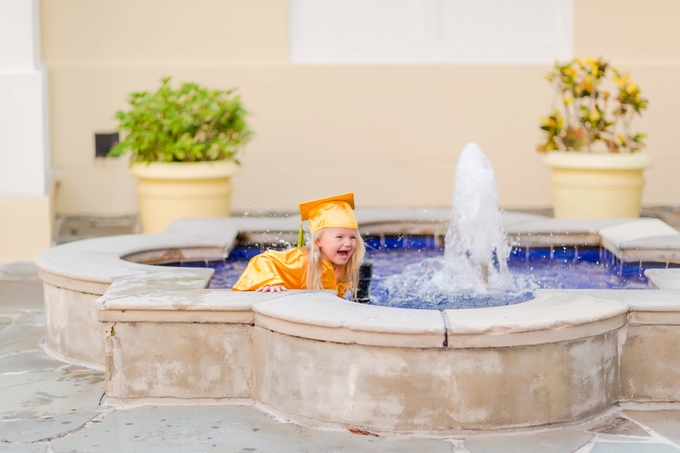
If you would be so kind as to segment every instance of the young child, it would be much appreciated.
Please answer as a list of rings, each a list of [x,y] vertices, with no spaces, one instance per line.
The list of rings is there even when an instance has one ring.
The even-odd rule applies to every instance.
[[[231,289],[237,291],[279,292],[291,289],[328,289],[337,291],[339,297],[343,297],[346,292],[352,289],[355,300],[360,263],[365,253],[364,243],[358,231],[358,224],[352,211],[354,207],[354,196],[352,192],[300,204],[301,221],[308,220],[312,236],[310,243],[305,247],[292,248],[282,252],[274,251],[267,251],[252,258],[244,272]]]

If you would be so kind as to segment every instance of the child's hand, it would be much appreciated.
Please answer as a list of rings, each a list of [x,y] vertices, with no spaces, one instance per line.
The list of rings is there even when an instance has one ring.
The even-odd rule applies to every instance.
[[[283,285],[274,285],[270,286],[264,286],[260,288],[256,289],[256,292],[282,292],[287,291],[287,287],[286,289]]]

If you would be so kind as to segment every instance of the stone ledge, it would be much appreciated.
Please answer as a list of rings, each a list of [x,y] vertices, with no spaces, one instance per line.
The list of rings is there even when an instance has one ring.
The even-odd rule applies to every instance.
[[[630,219],[559,219],[536,216],[537,218],[511,224],[506,230],[509,235],[516,234],[559,234],[563,235],[568,234],[597,234],[601,229],[621,224],[630,221]]]
[[[105,294],[111,283],[104,283],[87,280],[83,280],[51,274],[51,273],[40,270],[39,269],[38,274],[44,284],[48,284],[58,288],[75,291],[86,294],[93,294],[99,296]]]
[[[628,325],[680,325],[680,291],[674,290],[603,290],[583,289],[581,290],[559,290],[560,293],[594,297],[601,299],[622,303],[629,307],[628,320]]]
[[[282,293],[233,292],[227,289],[200,289],[188,290],[169,290],[131,295],[126,297],[105,299],[99,298],[99,322],[166,322],[189,323],[253,323],[254,315],[252,309],[254,303],[275,299],[283,297]]]
[[[611,301],[619,302],[628,306],[632,312],[676,312],[680,313],[680,291],[674,290],[646,290],[642,289],[634,290],[589,289],[563,289],[559,290],[540,290],[543,291],[551,291],[566,294],[574,294],[582,296],[588,296]],[[668,272],[667,269],[662,272]]]
[[[193,249],[202,248],[213,251],[222,250],[219,257],[221,259],[227,256],[226,250],[232,247],[238,232],[232,227],[227,233],[222,233],[220,237],[209,237],[197,235],[166,233],[143,235],[133,235],[117,236],[85,240],[61,245],[43,252],[35,260],[43,279],[63,288],[78,290],[83,287],[82,281],[109,285],[116,279],[135,275],[174,272],[186,272],[186,269],[153,266],[124,260],[120,257],[157,250],[174,249]],[[63,286],[71,284],[76,286]]]
[[[258,303],[253,305],[256,325],[277,332],[297,337],[340,343],[413,348],[432,347],[438,348],[443,347],[445,336],[445,327],[440,312],[432,310],[413,310],[364,305],[343,300],[329,292],[292,292],[284,301],[278,300]]]
[[[625,250],[631,243],[634,248],[635,243],[643,239],[649,239],[653,238],[656,245],[659,245],[659,239],[667,236],[671,237],[680,235],[678,231],[661,220],[645,218],[646,219],[636,219],[630,220],[621,224],[599,229],[599,233],[603,240],[611,244],[619,250]]]
[[[217,247],[227,248],[231,246],[238,233],[238,229],[232,226],[223,228],[220,232],[211,232],[211,234],[201,234],[185,232],[179,234],[171,231],[153,234],[134,234],[94,238],[63,244],[48,250],[39,256],[37,261],[41,260],[43,256],[49,256],[53,253],[65,251],[74,252],[86,252],[114,254],[118,256],[123,256],[135,253],[167,248],[187,248],[204,247],[208,248]],[[204,222],[209,219],[202,219]]]
[[[641,249],[657,250],[680,251],[680,234],[669,234],[671,235],[652,236],[634,240],[628,241],[620,245],[622,250]]]
[[[125,261],[120,259],[119,255],[114,253],[105,253],[80,250],[65,250],[59,246],[43,253],[36,258],[36,263],[41,273],[45,275],[89,282],[102,283],[109,285],[117,278],[130,275],[168,270],[162,268]]]
[[[117,278],[98,302],[105,303],[112,300],[145,293],[152,293],[163,291],[199,289],[203,289],[207,287],[215,270],[208,268],[174,268],[160,267],[164,271],[143,273],[125,276]]]
[[[478,309],[447,310],[443,311],[448,320],[448,348],[475,348],[498,347],[543,344],[578,339],[598,335],[624,326],[628,309],[627,305],[583,295],[576,297],[572,294],[565,294],[549,290],[537,290],[534,300],[515,305]]]
[[[650,286],[659,290],[680,290],[680,269],[649,269],[645,271],[645,275],[648,279],[650,283]],[[679,294],[676,300],[680,300],[680,294]]]
[[[111,309],[104,312],[100,312],[99,318],[100,322],[151,323],[174,323],[179,324],[183,323],[200,324],[253,324],[254,318],[252,311],[214,311],[192,310],[173,311],[137,310],[130,311],[126,310],[115,310]]]
[[[231,238],[232,234],[236,233],[233,237],[235,238],[239,231],[297,231],[299,227],[299,217],[295,216],[289,216],[285,217],[239,217],[217,218],[206,219],[204,218],[187,218],[175,220],[165,229],[163,234],[172,234],[195,235],[200,231],[200,235],[206,237],[225,237],[225,239]]]
[[[339,343],[412,348],[443,348],[447,332],[449,348],[485,348],[545,344],[595,336],[624,326],[629,306],[623,303],[591,297],[582,293],[577,295],[552,291],[539,291],[535,300],[512,306],[477,309],[448,310],[444,312],[449,322],[448,333],[441,312],[433,310],[414,310],[362,305],[340,299],[328,291],[291,291],[284,293],[244,293],[225,290],[162,291],[112,299],[101,298],[99,321],[148,322],[251,323],[269,330],[296,337]]]

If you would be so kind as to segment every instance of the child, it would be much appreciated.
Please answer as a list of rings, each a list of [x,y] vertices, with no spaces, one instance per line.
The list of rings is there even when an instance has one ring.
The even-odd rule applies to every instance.
[[[358,231],[358,224],[352,211],[354,207],[354,196],[352,192],[300,204],[301,222],[308,219],[312,237],[307,247],[298,246],[282,252],[267,251],[252,258],[244,272],[231,289],[237,291],[279,292],[291,289],[331,289],[337,291],[339,297],[343,297],[347,290],[352,289],[355,300],[360,263],[365,253],[364,243]]]

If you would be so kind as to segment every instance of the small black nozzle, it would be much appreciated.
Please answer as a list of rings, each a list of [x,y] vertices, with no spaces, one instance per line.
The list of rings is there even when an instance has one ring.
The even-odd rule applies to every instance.
[[[357,287],[357,302],[362,303],[370,303],[370,287],[372,276],[372,269],[373,263],[365,259],[362,259],[360,266],[359,273],[359,279]]]

